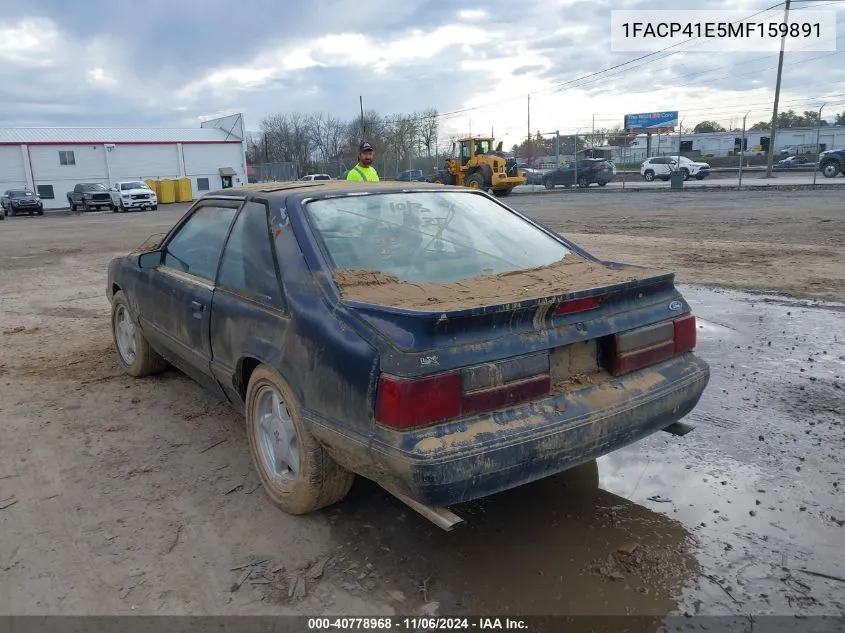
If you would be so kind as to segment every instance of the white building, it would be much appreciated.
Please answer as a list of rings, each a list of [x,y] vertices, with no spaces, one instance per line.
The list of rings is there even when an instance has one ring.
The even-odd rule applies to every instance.
[[[78,183],[101,183],[110,187],[117,181],[133,179],[190,177],[194,197],[215,189],[243,186],[247,181],[243,118],[240,113],[202,123],[200,128],[185,129],[129,128],[0,128],[0,192],[16,188],[30,188],[40,194],[46,209],[67,207],[66,194]]]
[[[845,147],[845,127],[828,126],[820,128],[798,128],[777,130],[774,152],[779,155],[786,151],[790,153],[815,153],[818,133],[818,143],[822,151]],[[680,152],[688,156],[723,156],[738,155],[742,149],[742,132],[715,132],[714,133],[682,134],[680,140]],[[648,138],[645,134],[639,134],[629,147],[620,149],[614,159],[623,162],[634,162],[646,159]],[[652,156],[664,155],[678,152],[679,138],[677,134],[653,134],[651,138],[651,147],[650,152]],[[748,155],[765,154],[771,135],[769,131],[746,131],[744,152]]]

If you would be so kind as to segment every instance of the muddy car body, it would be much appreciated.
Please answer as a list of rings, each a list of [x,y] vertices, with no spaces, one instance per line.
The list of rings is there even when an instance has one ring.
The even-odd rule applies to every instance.
[[[695,407],[709,380],[709,366],[694,354],[696,323],[670,272],[603,262],[481,192],[421,183],[351,183],[334,181],[250,186],[208,194],[196,203],[165,237],[109,264],[107,293],[113,307],[113,331],[120,364],[132,375],[144,376],[172,364],[244,412],[255,465],[267,493],[284,510],[298,515],[339,501],[348,491],[355,473],[374,480],[430,518],[450,505],[486,496],[567,470],[662,430],[678,431],[680,420]],[[487,235],[472,234],[479,219],[499,216]],[[499,240],[503,251],[525,249],[506,257],[482,246]]]

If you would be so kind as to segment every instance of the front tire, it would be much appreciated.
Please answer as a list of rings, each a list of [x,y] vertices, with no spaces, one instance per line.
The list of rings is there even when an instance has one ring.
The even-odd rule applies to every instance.
[[[589,182],[585,176],[579,176],[578,181],[578,186],[581,188],[586,188],[589,186]]]
[[[840,172],[840,166],[837,162],[833,161],[829,161],[821,164],[821,168],[822,174],[827,178],[832,178],[837,176]]]
[[[123,291],[117,291],[112,300],[112,332],[119,365],[128,375],[139,378],[158,373],[167,368],[168,364],[159,354],[152,349],[141,331],[137,320]]]
[[[355,476],[338,465],[312,435],[301,420],[298,403],[286,382],[273,369],[262,365],[255,369],[250,377],[245,400],[247,432],[253,462],[264,490],[276,506],[288,514],[303,515],[338,502],[348,494]]]
[[[466,182],[468,187],[475,189],[485,190],[483,175],[476,173],[469,176]]]

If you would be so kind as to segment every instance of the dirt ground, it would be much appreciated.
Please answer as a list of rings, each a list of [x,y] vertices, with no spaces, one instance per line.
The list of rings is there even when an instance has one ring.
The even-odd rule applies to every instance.
[[[842,614],[845,518],[843,454],[845,406],[845,309],[688,285],[684,290],[701,320],[699,353],[712,364],[714,380],[690,420],[698,428],[683,438],[660,434],[570,473],[457,509],[468,523],[454,533],[443,533],[371,483],[359,480],[344,503],[306,517],[289,517],[272,508],[260,489],[250,462],[241,418],[176,371],[140,381],[122,375],[113,359],[105,287],[105,263],[172,225],[184,209],[176,206],[151,213],[67,215],[9,219],[0,224],[0,529],[0,611],[5,614],[575,614]],[[840,202],[827,193],[684,193],[670,201],[666,194],[514,196],[511,203],[600,253],[619,260],[675,267],[682,281],[786,291],[798,296],[843,298],[845,221]]]
[[[595,193],[586,191],[515,197],[509,201],[516,208],[600,256],[614,260],[673,269],[682,283],[709,284],[738,289],[775,292],[792,296],[828,300],[842,300],[845,296],[845,209],[842,192],[835,188],[815,191],[797,191],[619,192]]]

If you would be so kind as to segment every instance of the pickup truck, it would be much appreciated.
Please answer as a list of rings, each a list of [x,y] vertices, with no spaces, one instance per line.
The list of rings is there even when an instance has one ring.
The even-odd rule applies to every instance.
[[[841,173],[845,176],[845,149],[829,150],[822,152],[819,156],[819,168],[823,175],[828,178],[835,177]]]
[[[89,211],[93,209],[107,208],[111,206],[111,199],[108,188],[104,185],[99,183],[77,183],[72,191],[67,193],[68,204],[71,210],[75,212],[80,206],[83,211]]]
[[[14,216],[27,213],[30,215],[44,215],[43,203],[39,195],[28,189],[14,189],[5,191],[0,199],[0,206],[4,217],[10,213]]]
[[[136,180],[118,182],[109,190],[111,207],[114,212],[136,210],[155,210],[159,207],[156,193],[145,182]]]

